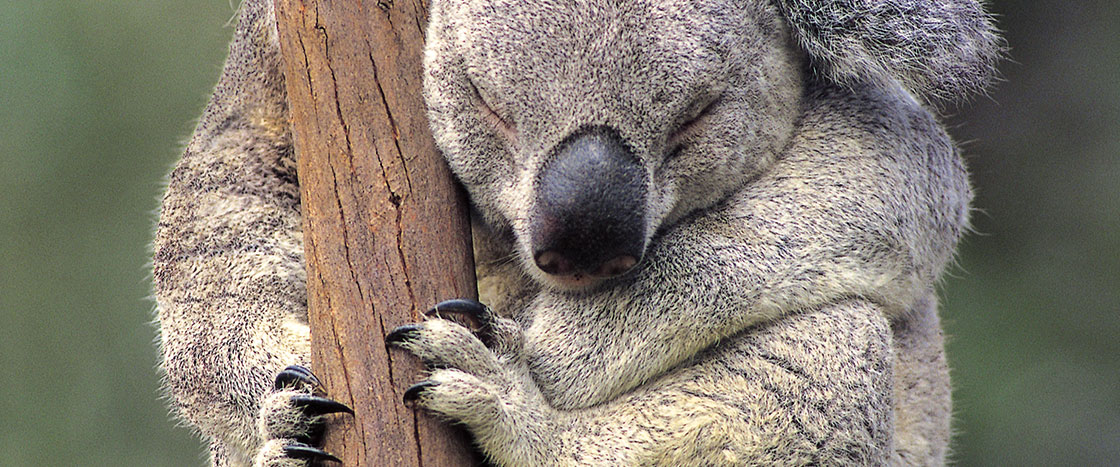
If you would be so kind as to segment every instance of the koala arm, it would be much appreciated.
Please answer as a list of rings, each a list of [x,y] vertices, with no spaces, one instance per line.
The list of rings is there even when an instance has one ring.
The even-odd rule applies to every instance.
[[[882,465],[890,455],[892,414],[890,393],[892,368],[889,324],[882,309],[866,300],[853,299],[809,309],[731,336],[657,379],[604,404],[573,410],[556,409],[546,402],[529,373],[522,351],[520,328],[510,320],[498,319],[489,328],[497,331],[476,340],[465,328],[441,319],[431,320],[394,336],[400,345],[439,367],[411,393],[423,407],[466,424],[489,459],[497,465],[783,465],[829,464]]]
[[[183,156],[169,177],[154,241],[154,277],[166,391],[177,412],[210,439],[213,462],[217,465],[248,464],[265,442],[257,419],[279,371],[290,365],[309,363],[309,334],[305,316],[306,299],[298,189],[270,2],[248,1],[243,4],[235,38],[219,84]]]
[[[963,165],[953,146],[931,114],[901,91],[892,93],[865,88],[851,91],[828,87],[812,91],[800,127],[778,163],[723,204],[672,226],[655,239],[644,265],[620,284],[594,293],[578,294],[545,291],[532,297],[515,316],[525,324],[527,362],[548,401],[560,408],[585,407],[609,400],[665,372],[708,347],[748,327],[805,308],[859,296],[878,304],[888,317],[899,316],[928,289],[948,260],[965,225],[970,192]]]

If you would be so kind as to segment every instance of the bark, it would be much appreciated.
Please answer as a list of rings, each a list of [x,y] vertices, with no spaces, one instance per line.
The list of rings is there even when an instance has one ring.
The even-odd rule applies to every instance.
[[[277,15],[302,197],[313,369],[327,387],[329,396],[354,408],[356,416],[331,417],[324,449],[341,458],[346,466],[469,465],[475,462],[464,433],[402,404],[401,396],[408,386],[423,379],[422,364],[404,352],[385,348],[384,336],[397,326],[422,320],[421,314],[442,299],[477,297],[465,196],[454,182],[429,133],[421,94],[423,33],[426,21],[426,2],[415,0],[379,1],[276,0]]]

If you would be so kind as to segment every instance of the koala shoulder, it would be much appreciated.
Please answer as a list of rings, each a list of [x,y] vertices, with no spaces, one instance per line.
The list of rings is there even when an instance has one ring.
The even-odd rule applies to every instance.
[[[934,1],[930,0],[846,0],[834,1],[812,0],[777,0],[796,39],[811,57],[816,71],[836,82],[850,84],[861,82],[881,84],[896,78],[907,89],[926,100],[954,100],[984,89],[995,76],[995,63],[1006,48],[989,14],[984,11],[982,3],[975,0]]]

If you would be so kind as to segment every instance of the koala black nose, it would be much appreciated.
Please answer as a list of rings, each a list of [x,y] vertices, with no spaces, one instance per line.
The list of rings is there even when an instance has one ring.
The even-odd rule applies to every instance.
[[[560,143],[538,177],[538,191],[530,224],[533,253],[537,267],[549,274],[563,276],[581,273],[601,277],[609,277],[622,274],[634,267],[642,257],[645,247],[647,186],[645,169],[617,132],[608,126],[588,127],[573,134]]]

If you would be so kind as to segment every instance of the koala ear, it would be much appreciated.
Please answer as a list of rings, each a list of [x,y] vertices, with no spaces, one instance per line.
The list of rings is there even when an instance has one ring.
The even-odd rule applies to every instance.
[[[1006,47],[979,0],[776,0],[790,25],[794,36],[809,54],[817,71],[836,82],[847,85],[859,83],[885,84],[894,78],[914,94],[927,101],[963,99],[973,92],[982,91],[995,75],[995,63]]]

